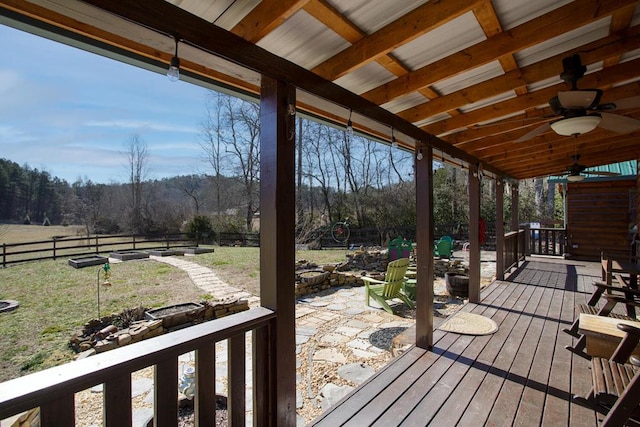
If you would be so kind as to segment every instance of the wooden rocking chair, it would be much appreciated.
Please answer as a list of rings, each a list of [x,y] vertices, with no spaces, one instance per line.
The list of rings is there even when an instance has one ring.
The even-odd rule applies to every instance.
[[[400,258],[388,264],[384,280],[379,280],[369,277],[363,276],[362,279],[365,284],[365,290],[366,304],[370,306],[370,298],[372,298],[381,305],[384,310],[393,315],[393,310],[386,301],[396,298],[401,300],[411,308],[415,307],[412,301],[404,294],[402,289],[405,280],[405,275],[409,262],[409,258]]]

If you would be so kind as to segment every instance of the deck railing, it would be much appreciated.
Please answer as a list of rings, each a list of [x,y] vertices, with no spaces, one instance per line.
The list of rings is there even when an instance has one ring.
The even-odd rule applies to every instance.
[[[525,260],[526,236],[526,232],[522,228],[521,230],[510,232],[505,234],[504,243],[504,262],[505,274],[512,268],[517,266],[519,261]]]
[[[121,235],[96,235],[81,237],[60,237],[49,240],[7,244],[3,243],[1,247],[2,253],[1,263],[4,268],[9,264],[21,262],[48,259],[55,259],[61,257],[76,257],[115,251],[120,250],[136,250],[177,247],[197,246],[197,242],[184,233],[172,233],[174,234],[150,235],[131,234]]]
[[[246,389],[245,334],[251,330],[253,334],[253,353],[254,373],[253,396],[254,418],[260,426],[266,424],[272,415],[269,406],[262,403],[270,400],[268,396],[272,386],[268,368],[272,365],[273,351],[269,351],[272,326],[276,316],[273,311],[260,307],[163,335],[63,365],[0,383],[0,420],[39,407],[42,427],[75,425],[74,394],[100,384],[104,384],[103,410],[105,426],[132,426],[131,373],[150,366],[155,366],[154,389],[154,421],[156,426],[177,426],[178,400],[178,356],[195,350],[196,392],[194,398],[196,426],[216,426],[215,417],[216,398],[215,381],[216,342],[228,339],[228,418],[231,425],[245,425]]]
[[[565,255],[564,254],[566,229],[562,228],[528,228],[528,254],[559,256]]]

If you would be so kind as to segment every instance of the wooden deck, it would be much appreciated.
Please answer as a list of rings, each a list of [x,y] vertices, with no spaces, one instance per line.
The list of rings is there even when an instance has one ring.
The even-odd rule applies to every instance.
[[[599,263],[555,261],[535,258],[527,261],[505,281],[494,282],[483,291],[481,304],[466,304],[463,310],[490,317],[500,326],[497,333],[486,336],[471,336],[435,331],[432,352],[413,347],[312,423],[316,426],[426,426],[464,426],[547,425],[596,426],[599,414],[571,399],[573,394],[585,396],[591,388],[589,362],[565,349],[575,339],[561,330],[572,324],[575,304],[585,302],[591,293],[591,282],[600,276]]]

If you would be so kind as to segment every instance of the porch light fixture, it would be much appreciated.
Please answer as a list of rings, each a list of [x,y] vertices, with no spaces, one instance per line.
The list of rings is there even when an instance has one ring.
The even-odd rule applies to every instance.
[[[601,120],[601,115],[596,114],[565,118],[551,123],[550,125],[553,131],[559,135],[568,136],[584,134],[593,130],[598,126]]]
[[[167,76],[170,81],[178,81],[180,78],[180,60],[178,56],[178,37],[174,37],[175,41],[175,53],[170,62],[169,68],[167,72]]]
[[[394,129],[392,126],[391,131],[391,144],[392,148],[397,148],[398,146],[398,144],[394,135]]]
[[[348,120],[346,124],[346,128],[345,130],[348,137],[349,138],[351,139],[353,137],[354,133],[354,131],[352,121],[351,119],[352,115],[352,109],[350,109],[349,114]]]
[[[423,157],[422,148],[420,148],[416,156],[416,159],[419,161],[423,159]]]
[[[568,175],[567,177],[567,181],[572,182],[577,182],[581,181],[585,178],[583,175],[579,174],[575,175]]]

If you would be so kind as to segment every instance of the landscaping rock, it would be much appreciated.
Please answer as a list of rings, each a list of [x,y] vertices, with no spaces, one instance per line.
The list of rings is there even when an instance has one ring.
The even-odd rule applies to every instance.
[[[340,377],[355,384],[356,385],[360,385],[375,373],[374,369],[372,367],[362,363],[354,363],[345,365],[338,368],[337,372]]]

